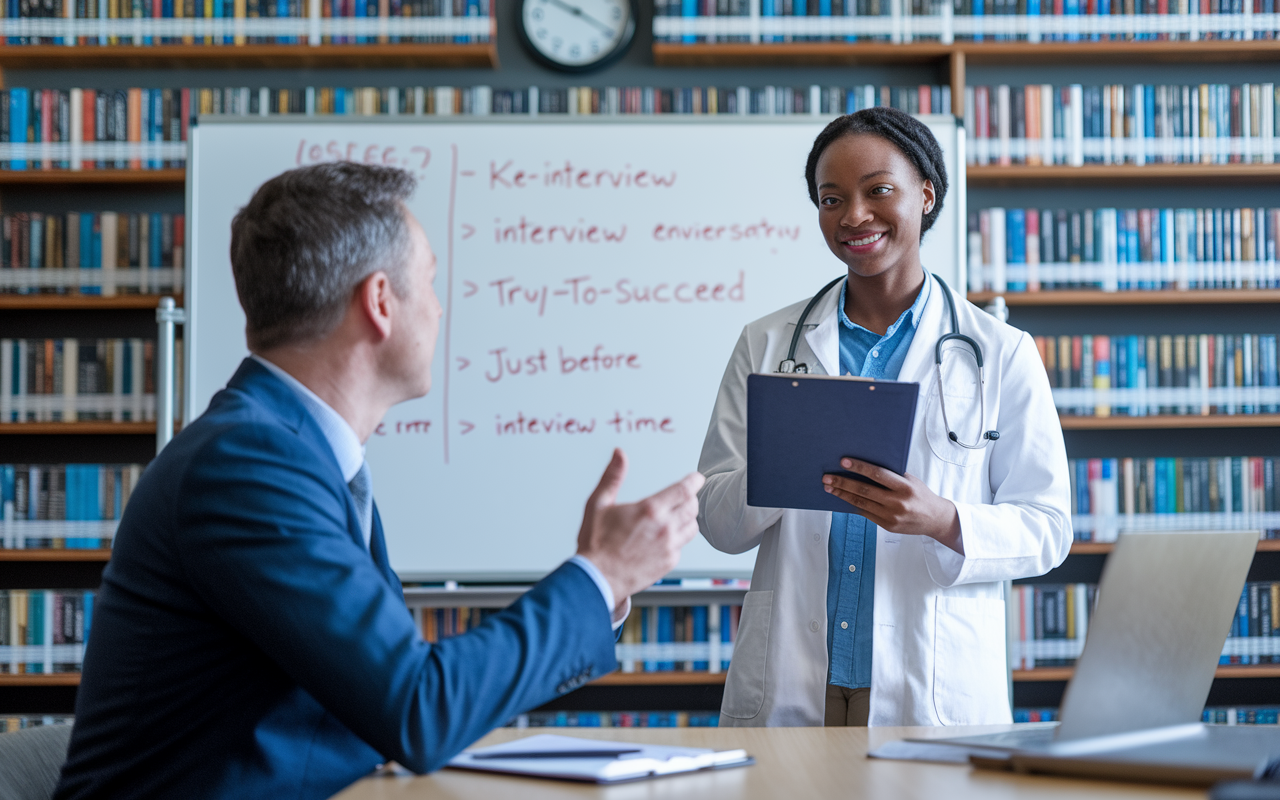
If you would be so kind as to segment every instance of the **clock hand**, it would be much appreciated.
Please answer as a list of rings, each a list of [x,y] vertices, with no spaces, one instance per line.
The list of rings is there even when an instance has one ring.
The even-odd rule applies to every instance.
[[[547,0],[550,4],[558,7],[568,12],[601,29],[607,34],[611,36],[615,33],[612,27],[601,21],[586,13],[579,7],[571,5],[563,0]]]

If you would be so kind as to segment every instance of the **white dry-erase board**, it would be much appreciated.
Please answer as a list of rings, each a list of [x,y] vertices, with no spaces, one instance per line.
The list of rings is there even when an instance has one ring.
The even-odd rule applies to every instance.
[[[400,120],[372,120],[276,121],[203,119],[193,128],[188,176],[189,264],[186,292],[187,420],[201,413],[247,353],[228,257],[231,219],[262,182],[289,168],[338,158],[394,164],[414,172],[420,182],[410,208],[423,225],[440,263],[435,287],[445,309],[429,396],[394,407],[368,445],[367,455],[393,564],[403,579],[515,579],[540,577],[573,552],[584,503],[615,445],[624,448],[632,464],[620,499],[639,499],[695,469],[721,375],[744,324],[810,295],[844,268],[822,241],[802,174],[807,152],[827,118],[748,118]],[[925,240],[925,265],[963,288],[964,158],[953,117],[924,117],[943,144],[953,185],[938,222]],[[699,538],[686,549],[677,576],[747,576],[755,554],[725,555]]]

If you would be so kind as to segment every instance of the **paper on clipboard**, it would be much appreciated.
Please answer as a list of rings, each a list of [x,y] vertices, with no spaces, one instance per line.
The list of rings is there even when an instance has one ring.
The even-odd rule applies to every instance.
[[[615,783],[698,771],[750,765],[755,762],[744,750],[716,751],[708,749],[600,741],[550,734],[540,734],[479,750],[464,752],[450,761],[447,766],[454,768],[595,783]],[[594,749],[609,751],[638,748],[638,752],[615,757],[584,755]],[[562,758],[549,755],[563,750],[567,755]],[[524,753],[535,753],[538,757],[519,757]],[[500,757],[503,752],[511,752],[512,758]]]

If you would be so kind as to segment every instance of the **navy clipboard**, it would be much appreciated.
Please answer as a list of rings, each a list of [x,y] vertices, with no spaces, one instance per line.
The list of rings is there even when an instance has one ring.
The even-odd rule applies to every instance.
[[[749,506],[852,512],[853,507],[823,490],[822,478],[825,473],[843,474],[862,479],[840,467],[840,458],[853,457],[903,474],[906,469],[920,386],[915,383],[797,374],[751,374],[747,382],[747,502]]]

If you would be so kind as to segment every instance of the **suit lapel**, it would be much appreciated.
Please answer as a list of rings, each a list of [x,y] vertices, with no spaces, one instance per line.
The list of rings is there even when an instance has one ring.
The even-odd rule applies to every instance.
[[[397,591],[402,593],[401,585],[398,577],[391,568],[382,525],[376,503],[373,506],[372,528],[369,549],[372,559],[390,586]]]

